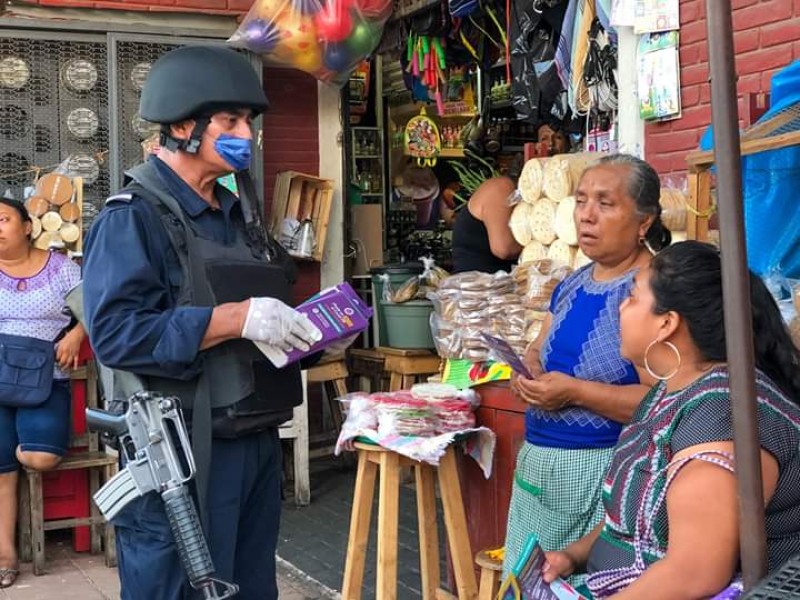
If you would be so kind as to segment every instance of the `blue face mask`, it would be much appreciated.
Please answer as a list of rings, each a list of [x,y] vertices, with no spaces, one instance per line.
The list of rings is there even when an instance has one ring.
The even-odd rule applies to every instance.
[[[214,145],[216,152],[236,171],[240,171],[249,167],[251,160],[251,140],[223,134],[215,140]]]

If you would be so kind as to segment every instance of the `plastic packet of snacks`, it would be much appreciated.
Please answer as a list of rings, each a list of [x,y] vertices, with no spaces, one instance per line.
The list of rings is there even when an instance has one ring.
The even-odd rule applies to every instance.
[[[443,318],[433,311],[430,317],[430,323],[432,335],[437,352],[440,357],[447,358],[459,358],[462,349],[460,332],[454,323]]]
[[[339,399],[346,417],[341,430],[340,437],[343,439],[354,437],[364,430],[376,430],[378,427],[378,414],[376,404],[369,394],[362,392],[350,393]]]
[[[519,265],[515,270],[514,277],[517,283],[519,293],[525,298],[525,306],[530,309],[541,311],[549,310],[550,299],[557,285],[567,277],[572,271],[571,267],[549,259],[543,259]]]
[[[438,419],[438,433],[446,433],[473,428],[476,422],[473,410],[479,405],[479,397],[474,391],[470,390],[463,392],[451,385],[431,383],[413,385],[411,392],[414,397],[426,401],[432,408]]]
[[[378,417],[378,433],[381,437],[394,435],[409,436],[431,437],[435,435],[438,429],[438,419],[431,405],[426,401],[414,397],[410,391],[399,391],[396,392],[373,394],[373,398],[376,402]]]

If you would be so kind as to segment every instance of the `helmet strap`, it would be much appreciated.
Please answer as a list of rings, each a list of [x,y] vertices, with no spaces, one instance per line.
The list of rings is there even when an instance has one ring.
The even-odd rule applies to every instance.
[[[195,126],[189,139],[187,140],[176,138],[171,134],[170,124],[162,124],[159,138],[159,142],[161,146],[172,152],[182,150],[191,154],[196,154],[199,150],[202,136],[210,122],[210,117],[204,116],[195,118]]]

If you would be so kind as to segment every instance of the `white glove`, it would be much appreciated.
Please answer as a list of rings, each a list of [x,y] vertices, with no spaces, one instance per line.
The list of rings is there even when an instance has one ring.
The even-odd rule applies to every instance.
[[[240,337],[271,346],[275,346],[286,352],[296,349],[306,351],[316,342],[322,340],[322,333],[305,315],[293,309],[279,300],[267,297],[255,297],[250,299],[250,304],[242,332]]]

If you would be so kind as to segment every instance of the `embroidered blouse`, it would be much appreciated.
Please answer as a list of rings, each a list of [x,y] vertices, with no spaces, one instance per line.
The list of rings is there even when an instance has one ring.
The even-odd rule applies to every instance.
[[[612,280],[601,282],[594,281],[591,264],[575,272],[557,286],[551,299],[552,324],[539,357],[545,371],[557,371],[584,380],[621,385],[640,383],[638,375],[632,364],[620,356],[620,341],[619,306],[631,291],[635,270]],[[526,415],[526,440],[530,443],[542,446],[572,449],[613,447],[621,430],[621,425],[587,409],[576,407],[568,407],[559,411],[544,411],[531,406]]]
[[[623,429],[604,482],[603,497],[606,512],[605,525],[590,553],[588,571],[593,572],[630,566],[634,561],[633,542],[637,516],[641,505],[653,524],[655,547],[643,547],[645,563],[650,564],[665,556],[669,534],[666,503],[654,515],[651,508],[663,486],[664,476],[653,484],[646,498],[644,493],[653,475],[668,465],[675,454],[688,447],[704,443],[733,440],[728,372],[726,365],[715,368],[683,390],[667,394],[663,383],[654,387],[641,403],[631,423]],[[774,456],[778,463],[780,474],[775,494],[766,508],[766,526],[770,570],[774,569],[800,550],[800,409],[764,374],[758,371],[756,380],[759,428],[761,447]]]

